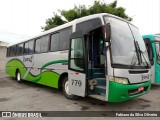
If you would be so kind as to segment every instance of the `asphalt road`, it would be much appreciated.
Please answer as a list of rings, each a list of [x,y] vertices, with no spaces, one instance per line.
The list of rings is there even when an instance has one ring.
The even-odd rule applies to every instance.
[[[30,82],[17,83],[16,80],[4,74],[4,72],[0,72],[0,111],[160,111],[160,84],[158,85],[152,85],[151,91],[149,93],[142,96],[138,98],[119,103],[110,103],[101,101],[91,98],[87,97],[85,98],[81,98],[77,100],[70,100],[65,98],[62,92],[62,91],[48,87],[36,84],[34,84]],[[13,120],[17,120],[14,118],[8,118],[6,119]],[[58,119],[70,119],[72,118],[55,118]],[[156,119],[154,118],[146,118],[143,120],[152,119]],[[98,120],[101,119],[109,119],[107,118],[98,118]],[[82,118],[87,120],[92,118],[84,118]],[[127,118],[127,120],[131,119],[135,119],[133,118]],[[142,118],[136,118],[137,120],[140,119],[144,119]],[[115,118],[109,118],[112,119],[117,119]],[[125,119],[123,118],[118,118],[121,119]],[[50,119],[52,118],[47,118]]]

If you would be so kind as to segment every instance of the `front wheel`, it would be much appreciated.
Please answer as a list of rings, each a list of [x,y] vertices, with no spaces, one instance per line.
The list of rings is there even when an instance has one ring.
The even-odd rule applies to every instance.
[[[62,89],[64,94],[66,98],[76,100],[74,99],[78,99],[78,96],[77,96],[70,94],[69,93],[69,86],[68,77],[65,77],[62,84]]]
[[[16,79],[18,83],[21,83],[22,82],[21,75],[20,71],[18,70],[16,73]]]

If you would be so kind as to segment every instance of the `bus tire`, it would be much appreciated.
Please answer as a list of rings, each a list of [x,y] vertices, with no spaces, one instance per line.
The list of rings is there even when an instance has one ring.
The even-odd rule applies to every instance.
[[[23,81],[21,78],[21,74],[19,70],[17,70],[16,73],[16,79],[18,83],[24,82]]]
[[[70,99],[75,100],[79,98],[78,96],[69,94],[68,91],[69,84],[68,83],[68,77],[66,77],[63,79],[62,86],[63,94],[64,94],[66,98]]]

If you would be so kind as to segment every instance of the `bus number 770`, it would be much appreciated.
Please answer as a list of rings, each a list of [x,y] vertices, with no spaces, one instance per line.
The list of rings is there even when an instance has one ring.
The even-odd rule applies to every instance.
[[[81,80],[73,80],[72,78],[72,85],[81,87],[82,85],[82,84]]]

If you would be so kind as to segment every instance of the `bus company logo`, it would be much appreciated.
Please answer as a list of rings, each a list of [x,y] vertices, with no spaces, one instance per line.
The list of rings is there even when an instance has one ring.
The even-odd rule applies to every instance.
[[[2,117],[11,117],[11,112],[2,112]]]
[[[31,64],[33,60],[33,56],[27,58],[25,57],[23,57],[23,62],[31,62]]]
[[[146,80],[144,79],[149,79],[149,74],[147,75],[142,75],[142,80],[140,81]]]
[[[10,112],[6,111],[8,112],[2,112],[1,118],[2,117],[42,117],[42,114],[39,112]]]

